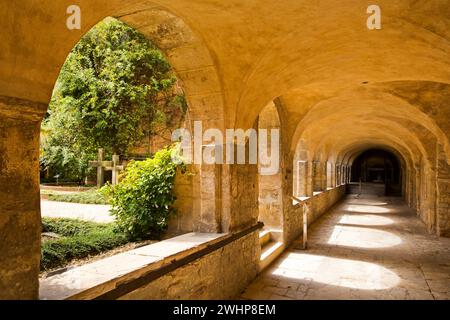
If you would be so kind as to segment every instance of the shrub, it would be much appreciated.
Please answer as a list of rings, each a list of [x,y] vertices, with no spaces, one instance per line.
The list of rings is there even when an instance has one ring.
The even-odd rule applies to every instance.
[[[129,235],[131,239],[139,240],[148,239],[159,237],[161,233],[167,229],[168,219],[175,211],[172,205],[176,199],[173,192],[176,173],[179,166],[183,171],[185,166],[181,162],[172,160],[172,156],[174,148],[166,148],[156,153],[153,158],[138,162],[131,162],[127,167],[124,174],[124,178],[115,186],[109,188],[110,201],[112,208],[111,213],[116,217],[116,221],[119,229]]]
[[[54,239],[43,241],[41,247],[42,254],[41,265],[41,270],[47,270],[52,268],[61,267],[65,265],[73,259],[78,259],[101,253],[123,245],[129,242],[127,236],[123,233],[116,232],[114,223],[106,224],[98,223],[73,219],[49,218],[43,218],[43,232],[53,232],[59,234],[61,238]]]

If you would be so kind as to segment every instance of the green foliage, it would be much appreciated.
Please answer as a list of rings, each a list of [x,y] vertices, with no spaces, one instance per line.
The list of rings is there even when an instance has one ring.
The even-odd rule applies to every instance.
[[[53,232],[63,236],[60,238],[43,241],[41,247],[42,254],[41,261],[41,271],[63,266],[74,259],[84,258],[107,251],[125,244],[129,241],[126,235],[117,231],[114,224],[103,224],[72,219],[48,218],[43,218],[43,232]]]
[[[93,189],[77,193],[48,193],[48,200],[54,201],[67,202],[85,204],[109,204],[108,200],[104,193],[97,189]]]
[[[132,162],[126,169],[124,177],[119,184],[109,189],[112,208],[111,213],[116,217],[116,221],[120,230],[124,232],[133,239],[141,240],[159,236],[167,227],[168,223],[168,219],[174,212],[173,204],[176,199],[173,192],[176,173],[178,169],[184,170],[184,166],[181,162],[172,160],[173,148],[166,148],[156,153],[153,158],[138,162]]]
[[[185,113],[186,105],[183,95],[176,85],[177,81],[168,62],[160,51],[142,35],[118,20],[108,18],[98,24],[85,35],[71,52],[62,68],[53,93],[48,116],[42,126],[43,132],[41,162],[43,167],[51,168],[54,173],[62,173],[62,177],[80,181],[89,173],[88,161],[96,158],[98,148],[104,148],[107,156],[114,154],[125,156],[135,144],[140,142],[145,132],[151,134],[153,126],[172,120],[166,115],[177,109]]]

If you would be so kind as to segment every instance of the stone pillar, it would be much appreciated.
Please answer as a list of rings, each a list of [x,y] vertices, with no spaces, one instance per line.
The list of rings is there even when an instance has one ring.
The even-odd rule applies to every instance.
[[[328,181],[327,172],[328,170],[327,166],[327,161],[325,161],[322,165],[322,190],[326,191],[328,187]]]
[[[196,224],[194,230],[198,232],[221,232],[221,188],[222,164],[202,164],[200,167],[200,214]]]
[[[39,178],[39,145],[40,121],[48,107],[45,105],[8,97],[0,96],[0,236],[0,299],[37,299],[39,284],[38,280],[40,260],[41,228]]]
[[[411,174],[409,169],[405,169],[405,173],[402,178],[403,189],[402,191],[403,197],[405,200],[405,201],[409,207],[412,207],[411,198],[411,186],[409,182],[410,176]]]
[[[343,176],[342,183],[345,184],[346,184],[347,180],[347,167],[345,164],[343,167]]]
[[[193,224],[193,230],[196,232],[202,232],[206,233],[211,232],[222,232],[222,225],[221,221],[222,213],[222,168],[223,166],[221,156],[223,152],[223,145],[209,144],[211,145],[200,145],[200,153],[197,160],[202,164],[195,164],[191,166],[192,171],[194,174],[192,181],[193,188],[192,192]],[[208,159],[204,159],[203,155],[206,155]]]
[[[435,233],[439,234],[437,222],[438,216],[437,218],[438,212],[438,199],[437,195],[438,181],[437,183],[438,172],[437,163],[435,166],[431,167],[429,173],[427,174],[426,179],[429,179],[428,184],[426,199],[427,205],[427,221],[428,229],[429,233]]]
[[[348,171],[348,183],[352,182],[351,181],[352,172],[352,168],[353,167],[349,166]]]
[[[314,182],[313,167],[313,162],[309,161],[306,164],[306,188],[306,196],[308,197],[312,197],[313,195],[313,186]]]
[[[421,165],[417,163],[416,165],[415,163],[415,175],[414,180],[415,192],[414,194],[415,198],[414,202],[416,207],[417,215],[420,215],[421,205],[421,197],[422,191],[421,178],[422,172],[421,174],[422,169]]]
[[[342,166],[342,183],[345,184],[347,183],[347,166]]]
[[[298,212],[294,208],[292,203],[293,185],[293,181],[294,173],[293,171],[294,155],[287,152],[283,152],[282,169],[281,183],[282,197],[282,209],[280,213],[283,220],[282,224],[283,232],[283,242],[287,244],[291,243],[298,235],[298,230],[295,229],[296,223],[292,220],[296,220],[298,216]],[[276,239],[279,241],[282,239]]]
[[[245,164],[227,164],[226,167],[227,176],[223,177],[227,179],[223,185],[230,189],[222,191],[229,197],[226,202],[226,210],[229,214],[229,217],[225,217],[226,221],[222,221],[227,225],[227,230],[222,230],[226,232],[234,232],[242,230],[255,224],[258,222],[258,192],[259,188],[258,183],[258,164],[248,164],[248,158]],[[246,152],[248,155],[248,142],[245,146]],[[236,151],[237,145],[235,143],[234,147]]]
[[[416,191],[415,183],[416,171],[413,165],[412,165],[407,169],[405,179],[406,189],[406,193],[405,195],[407,196],[408,206],[413,209],[416,209],[415,197]]]
[[[307,191],[308,171],[308,165],[306,161],[298,161],[297,164],[297,173],[296,182],[297,186],[296,195],[299,196],[305,196],[309,193]]]
[[[313,177],[313,192],[321,191],[323,190],[322,179],[322,167],[320,162],[318,161],[313,161],[313,173],[312,171]]]
[[[331,162],[330,165],[330,186],[331,188],[335,188],[336,187],[335,168],[335,164],[334,166]]]
[[[336,182],[336,187],[341,185],[341,166],[338,164],[336,164],[336,176],[335,174]]]
[[[436,197],[437,195],[436,204],[437,210],[436,233],[440,236],[450,237],[450,164],[447,160],[442,146],[439,146],[438,152],[437,175],[437,188]]]

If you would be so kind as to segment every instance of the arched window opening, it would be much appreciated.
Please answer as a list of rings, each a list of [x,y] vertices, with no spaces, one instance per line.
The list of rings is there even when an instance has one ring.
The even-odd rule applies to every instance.
[[[121,246],[143,241],[147,242],[186,232],[192,231],[192,181],[190,177],[179,178],[173,172],[169,153],[163,150],[172,143],[171,136],[173,130],[185,126],[187,104],[183,91],[172,67],[161,51],[143,35],[126,24],[113,18],[106,18],[95,26],[81,39],[68,56],[57,79],[48,111],[41,128],[41,208],[43,223],[41,268],[45,270],[68,265],[72,258],[79,259],[88,255],[101,253]],[[139,204],[140,200],[156,190],[160,190],[160,197],[155,197],[152,203]],[[176,207],[179,211],[175,223],[170,220]],[[139,189],[135,184],[151,180]],[[69,243],[76,243],[82,250],[77,249]],[[93,248],[92,239],[98,244]],[[121,187],[122,183],[128,183],[127,187]],[[143,175],[152,175],[144,180]],[[157,179],[158,174],[165,179]]]

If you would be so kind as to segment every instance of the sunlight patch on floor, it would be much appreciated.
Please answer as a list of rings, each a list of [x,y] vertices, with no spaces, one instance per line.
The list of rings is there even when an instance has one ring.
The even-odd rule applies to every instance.
[[[348,205],[362,205],[379,206],[386,206],[389,204],[386,202],[381,202],[377,201],[371,202],[373,201],[367,202],[360,202],[358,201],[354,202],[350,201],[349,200]]]
[[[394,287],[399,283],[400,279],[397,274],[384,267],[377,264],[355,260],[330,257],[318,255],[289,253],[273,271],[272,274],[275,275],[307,282],[317,282],[329,285],[366,290],[384,290]]]
[[[328,244],[350,247],[365,248],[382,248],[395,246],[402,243],[401,238],[389,232],[361,227],[347,226],[338,226],[333,227],[333,232],[328,240]]]
[[[353,225],[370,226],[380,226],[393,224],[395,222],[391,219],[386,217],[374,215],[366,214],[361,214],[357,215],[343,215],[341,219],[339,220],[339,224]]]
[[[352,205],[348,205],[344,208],[346,211],[353,212],[374,213],[389,213],[390,209],[382,207],[383,206],[368,205],[364,205],[350,204]]]

